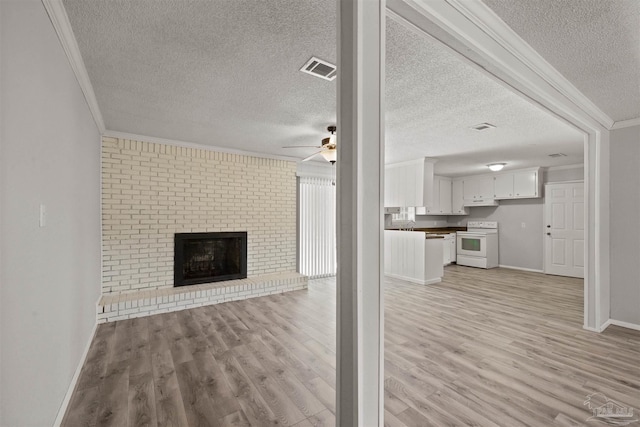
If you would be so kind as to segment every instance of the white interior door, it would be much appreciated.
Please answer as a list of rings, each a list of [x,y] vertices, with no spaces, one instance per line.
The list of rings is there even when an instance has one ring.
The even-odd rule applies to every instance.
[[[545,273],[550,274],[584,278],[584,258],[585,254],[584,235],[584,220],[585,216],[584,201],[584,182],[574,182],[570,183],[545,184]]]

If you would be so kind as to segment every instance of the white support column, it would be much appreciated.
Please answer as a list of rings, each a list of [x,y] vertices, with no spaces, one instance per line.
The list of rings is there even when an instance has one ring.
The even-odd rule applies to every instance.
[[[382,257],[383,231],[384,111],[383,107],[384,87],[384,50],[385,0],[338,0],[338,156],[337,197],[338,259],[337,282],[337,426],[383,426],[383,310],[382,281],[383,261]]]

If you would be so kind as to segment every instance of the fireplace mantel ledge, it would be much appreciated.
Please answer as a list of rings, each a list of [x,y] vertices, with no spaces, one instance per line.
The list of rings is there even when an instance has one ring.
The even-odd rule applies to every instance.
[[[308,277],[295,272],[286,272],[266,275],[254,276],[242,279],[196,285],[145,290],[131,292],[104,294],[97,303],[97,323],[104,323],[113,321],[187,309],[230,301],[239,300],[303,289],[308,287]]]

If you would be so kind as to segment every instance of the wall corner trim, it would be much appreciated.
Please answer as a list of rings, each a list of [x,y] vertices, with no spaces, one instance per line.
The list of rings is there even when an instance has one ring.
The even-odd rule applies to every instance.
[[[75,371],[70,384],[60,407],[53,426],[56,427],[60,427],[68,407],[79,378],[80,374],[88,355],[89,351],[97,330],[98,323],[96,322],[94,325],[83,353],[80,359],[77,367]]]
[[[640,126],[640,117],[636,118],[622,121],[618,121],[614,123],[613,124],[609,130],[613,130],[620,129],[635,126]]]
[[[90,80],[68,17],[61,0],[41,0],[47,12],[73,71],[79,84],[99,132],[102,134],[105,132],[105,126],[92,85]]]

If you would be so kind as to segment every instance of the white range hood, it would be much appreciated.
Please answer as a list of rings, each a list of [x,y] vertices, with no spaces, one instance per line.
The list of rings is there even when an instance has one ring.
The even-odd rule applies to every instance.
[[[475,198],[477,199],[464,199],[464,201],[463,205],[466,207],[491,206],[498,206],[499,204],[497,200],[491,198],[481,199]]]

